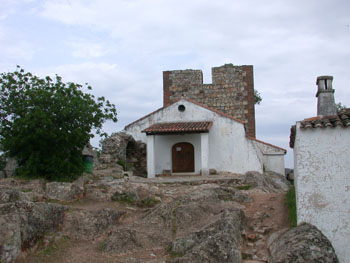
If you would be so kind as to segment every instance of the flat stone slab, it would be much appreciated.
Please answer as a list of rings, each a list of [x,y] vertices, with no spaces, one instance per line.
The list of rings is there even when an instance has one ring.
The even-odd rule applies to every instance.
[[[244,180],[244,175],[237,174],[233,174],[231,175],[211,175],[207,176],[193,175],[182,175],[184,176],[175,175],[163,177],[150,178],[130,177],[129,178],[129,182],[136,183],[146,183],[161,184],[182,183],[189,183],[193,182],[198,183],[204,183],[209,182],[211,183],[221,181],[235,181],[235,182],[239,181]]]

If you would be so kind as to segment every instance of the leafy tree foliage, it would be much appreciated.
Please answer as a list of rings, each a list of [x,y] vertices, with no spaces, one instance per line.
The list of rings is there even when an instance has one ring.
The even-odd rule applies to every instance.
[[[255,104],[260,104],[262,100],[262,98],[260,94],[257,90],[254,90],[254,98]]]
[[[50,180],[72,180],[79,176],[83,171],[82,150],[93,136],[91,133],[94,128],[98,134],[102,134],[102,124],[107,120],[117,121],[116,107],[103,97],[96,98],[92,95],[82,92],[83,88],[92,89],[87,84],[83,86],[75,83],[63,83],[61,77],[57,75],[54,80],[49,77],[41,78],[30,73],[17,66],[17,71],[0,74],[0,150],[10,157],[16,157],[19,167],[15,173],[29,177],[43,177]]]
[[[347,108],[345,104],[344,106],[343,104],[339,102],[339,103],[336,104],[336,105],[337,112],[341,112],[340,111]]]

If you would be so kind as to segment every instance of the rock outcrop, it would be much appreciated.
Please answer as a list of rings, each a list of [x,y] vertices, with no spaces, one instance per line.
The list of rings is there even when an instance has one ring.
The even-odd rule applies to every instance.
[[[0,261],[3,262],[11,262],[23,251],[33,246],[39,238],[43,236],[45,232],[56,231],[58,227],[63,221],[64,212],[65,208],[63,206],[55,204],[39,203],[28,202],[22,201],[24,202],[16,202],[0,204]]]
[[[77,199],[82,198],[84,193],[84,189],[81,185],[73,183],[57,182],[46,183],[46,198],[51,199],[63,201],[71,201]]]
[[[269,262],[272,263],[304,263],[308,262],[329,263],[337,263],[339,262],[334,250],[329,240],[314,226],[307,223],[303,223],[297,227],[283,232],[274,240],[270,240],[269,248],[271,256]]]
[[[8,188],[0,187],[0,204],[8,203],[12,202],[21,201],[30,201],[26,194],[20,191],[14,189]]]
[[[241,255],[240,248],[242,225],[242,214],[241,210],[231,211],[226,210],[221,214],[221,218],[211,224],[203,229],[182,238],[178,239],[171,244],[170,253],[177,259],[173,259],[172,262],[182,263],[189,262],[197,263],[208,262],[220,262],[224,263],[239,262],[241,261]]]
[[[115,225],[120,217],[126,213],[124,212],[119,212],[109,209],[105,208],[94,211],[90,211],[79,209],[74,210],[66,213],[62,230],[64,235],[74,238],[85,240],[90,240],[95,238],[102,233],[101,232],[114,225]]]
[[[259,189],[264,192],[269,193],[278,193],[288,191],[290,184],[289,182],[284,176],[277,173],[271,172],[265,172],[261,174],[257,172],[247,172],[245,175],[244,183],[248,185],[250,185]]]

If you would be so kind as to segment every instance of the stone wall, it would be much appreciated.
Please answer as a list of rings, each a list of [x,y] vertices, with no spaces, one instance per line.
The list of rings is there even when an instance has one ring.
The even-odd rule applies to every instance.
[[[146,144],[140,141],[135,141],[133,137],[123,132],[113,134],[102,142],[102,149],[101,154],[99,158],[99,165],[96,170],[103,170],[114,169],[119,168],[118,161],[122,161],[127,166],[123,168],[125,168],[128,170],[132,170],[134,175],[139,176],[145,177],[147,173],[146,164]]]
[[[247,122],[247,134],[255,138],[255,118],[254,95],[253,66],[249,65],[239,66],[235,66],[231,64],[225,64],[224,66],[212,68],[212,84],[203,84],[203,75],[201,70],[186,70],[164,71],[163,74],[163,100],[164,106],[168,106],[179,99],[183,96],[228,114],[236,118]]]

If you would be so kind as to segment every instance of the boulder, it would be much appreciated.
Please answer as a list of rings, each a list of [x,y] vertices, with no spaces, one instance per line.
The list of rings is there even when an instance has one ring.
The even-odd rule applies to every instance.
[[[176,258],[171,261],[174,262],[194,262],[192,263],[201,262],[219,262],[224,263],[241,262],[241,255],[240,248],[242,225],[242,214],[241,210],[231,211],[224,210],[220,219],[203,229],[182,238],[178,239],[171,244],[170,251],[171,255]]]
[[[15,202],[13,203],[0,204],[0,262],[12,262],[23,251],[33,246],[39,238],[43,236],[47,232],[56,231],[59,226],[63,221],[64,212],[65,208],[63,206],[55,204],[24,202]]]
[[[280,235],[273,240],[269,246],[269,250],[271,255],[269,262],[272,263],[304,263],[308,262],[329,263],[335,263],[339,262],[331,243],[315,226],[307,223],[304,223],[287,231],[282,231]]]
[[[63,226],[63,233],[68,236],[85,240],[90,240],[95,238],[99,235],[105,230],[111,226],[116,224],[119,218],[125,214],[125,212],[114,211],[110,209],[105,208],[94,211],[90,211],[79,209],[74,210],[66,213]]]
[[[141,249],[152,248],[153,244],[159,244],[160,239],[151,233],[140,231],[133,229],[121,228],[123,229],[114,229],[114,231],[110,232],[106,239],[102,241],[104,245],[103,247],[103,251],[112,254],[126,253]]]
[[[14,175],[14,173],[18,166],[17,163],[16,159],[12,158],[8,158],[4,169],[3,170],[3,171],[5,175],[5,177],[10,177]]]
[[[284,176],[274,172],[266,172],[262,174],[258,172],[250,171],[245,174],[245,178],[243,182],[245,184],[250,185],[259,189],[264,192],[269,193],[279,193],[287,191],[290,187],[290,183],[288,181]]]
[[[19,191],[18,190],[1,187],[0,188],[0,204],[12,202],[21,201],[30,201],[26,194],[23,193]]]
[[[3,203],[19,201],[43,201],[45,193],[44,194],[43,186],[46,182],[43,180],[20,180],[13,177],[9,177],[0,181],[0,203]]]
[[[188,189],[186,194],[183,198],[184,200],[193,201],[218,201],[222,200],[223,201],[246,202],[250,202],[252,199],[245,193],[241,191],[234,187],[228,186],[222,186],[215,184],[201,184],[203,185],[194,186]]]
[[[82,185],[77,183],[77,184],[72,183],[58,182],[52,182],[46,184],[46,194],[47,198],[56,200],[65,201],[70,201],[78,199],[83,197],[84,193],[84,189]]]

